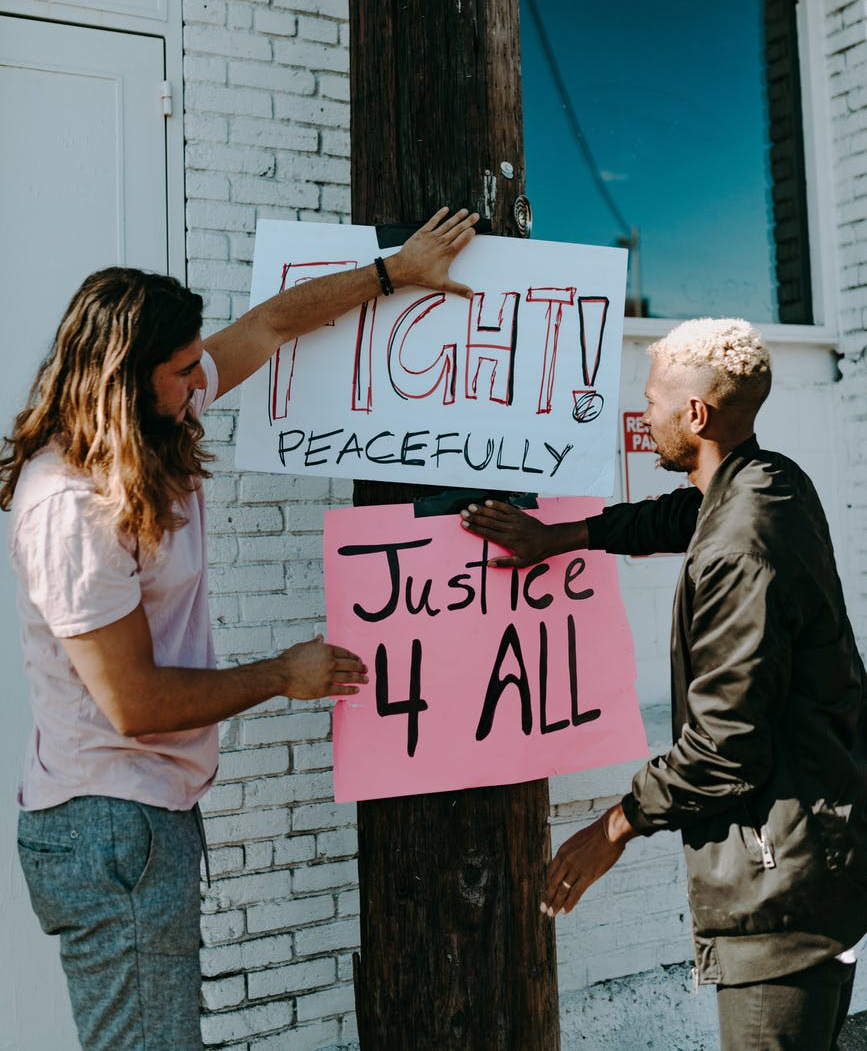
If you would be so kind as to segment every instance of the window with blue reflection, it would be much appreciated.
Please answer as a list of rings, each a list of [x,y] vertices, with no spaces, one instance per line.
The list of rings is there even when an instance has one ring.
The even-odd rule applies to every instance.
[[[794,0],[730,0],[698,4],[693,0],[619,0],[604,4],[556,0],[521,0],[522,70],[527,189],[533,212],[533,238],[631,247],[627,314],[672,318],[736,315],[760,322],[812,323],[801,107]]]

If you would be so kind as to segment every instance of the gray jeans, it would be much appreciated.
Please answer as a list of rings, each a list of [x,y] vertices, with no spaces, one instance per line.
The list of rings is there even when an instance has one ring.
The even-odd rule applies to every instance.
[[[115,798],[88,795],[46,810],[19,813],[18,852],[34,910],[46,934],[59,935],[61,955],[81,1045],[88,1051],[202,1051],[199,1016],[200,881],[199,872],[202,844],[195,811],[175,812]]]
[[[855,966],[830,960],[823,964],[773,980],[742,986],[717,986],[717,993],[722,1051],[836,1051],[838,1037],[846,1017],[851,997]]]

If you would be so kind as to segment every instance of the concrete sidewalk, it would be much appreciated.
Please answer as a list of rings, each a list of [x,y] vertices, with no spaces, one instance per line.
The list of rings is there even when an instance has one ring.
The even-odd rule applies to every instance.
[[[838,1043],[839,1051],[867,1051],[867,1012],[861,1012],[849,1016],[843,1028]]]

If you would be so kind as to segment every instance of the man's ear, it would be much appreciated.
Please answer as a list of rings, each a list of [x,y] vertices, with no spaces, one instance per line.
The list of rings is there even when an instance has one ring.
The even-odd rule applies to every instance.
[[[689,398],[688,405],[688,424],[692,433],[701,436],[707,430],[710,420],[710,408],[704,400],[694,395]]]

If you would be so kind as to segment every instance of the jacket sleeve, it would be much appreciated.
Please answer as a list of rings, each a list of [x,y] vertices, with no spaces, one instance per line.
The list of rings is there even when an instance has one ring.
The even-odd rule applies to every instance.
[[[735,798],[753,793],[771,773],[774,761],[772,728],[789,692],[795,604],[787,600],[778,576],[765,558],[751,553],[736,553],[717,557],[700,568],[695,584],[692,618],[685,628],[689,652],[682,655],[687,680],[689,721],[683,725],[669,753],[651,760],[634,778],[631,792],[622,800],[626,817],[637,831],[648,834],[662,829],[680,829],[731,806]]]
[[[635,503],[622,503],[605,508],[602,514],[588,519],[589,547],[619,554],[645,555],[663,552],[684,552],[693,534],[703,494],[696,487],[688,487]]]

